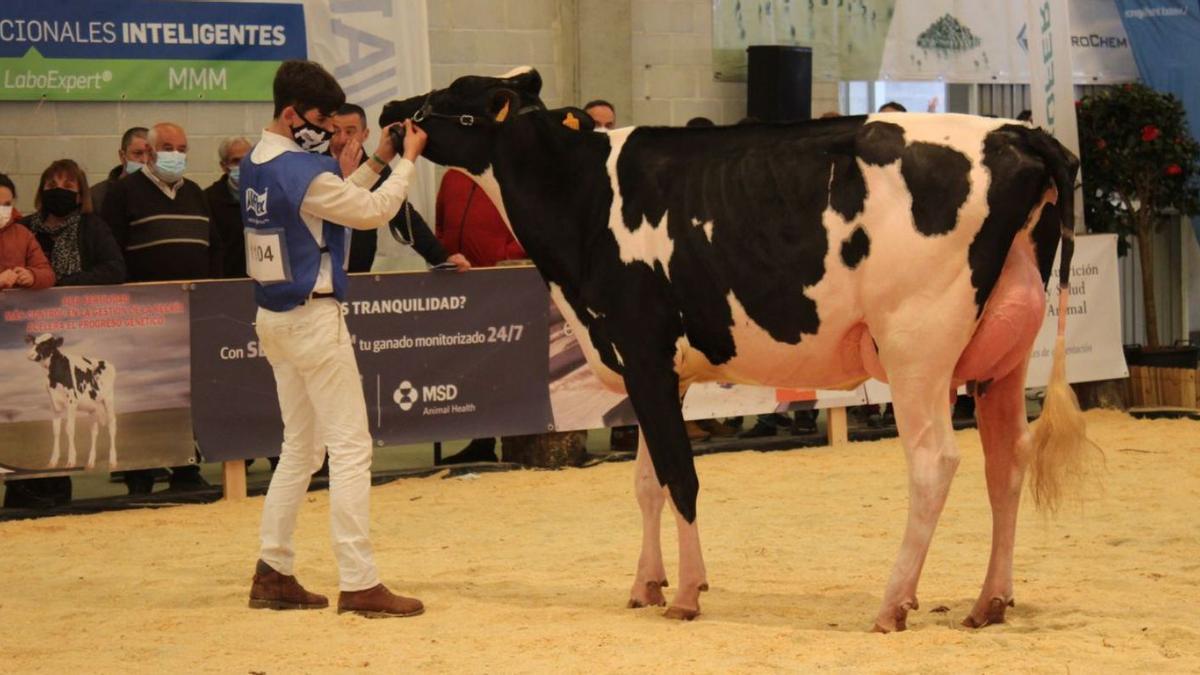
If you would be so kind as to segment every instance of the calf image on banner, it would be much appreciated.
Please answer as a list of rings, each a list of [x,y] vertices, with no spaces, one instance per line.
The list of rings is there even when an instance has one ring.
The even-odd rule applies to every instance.
[[[188,294],[178,285],[99,288],[57,288],[34,292],[0,292],[0,373],[0,463],[7,479],[70,472],[88,468],[131,469],[188,464],[194,455],[189,409],[190,388]]]

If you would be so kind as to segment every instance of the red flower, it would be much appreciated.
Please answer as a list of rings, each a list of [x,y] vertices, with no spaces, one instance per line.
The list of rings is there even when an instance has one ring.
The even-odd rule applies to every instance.
[[[1165,174],[1169,176],[1177,176],[1183,174],[1183,169],[1177,164],[1171,164],[1165,168]]]
[[[1101,150],[1105,149],[1106,145],[1106,141],[1102,138],[1098,138],[1095,142],[1096,148]]]
[[[1145,142],[1149,142],[1153,141],[1159,137],[1161,133],[1157,127],[1153,125],[1145,125],[1141,131],[1141,139]]]
[[[1126,91],[1131,91],[1133,87],[1132,88],[1132,84],[1128,84],[1123,85],[1123,89]]]

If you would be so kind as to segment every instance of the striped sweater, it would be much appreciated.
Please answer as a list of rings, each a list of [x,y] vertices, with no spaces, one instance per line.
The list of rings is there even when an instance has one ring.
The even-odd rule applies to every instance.
[[[142,170],[121,179],[111,186],[103,204],[103,219],[109,224],[124,255],[130,282],[145,281],[221,278],[220,241],[202,190],[196,183],[186,179],[177,187],[174,198],[169,197]]]

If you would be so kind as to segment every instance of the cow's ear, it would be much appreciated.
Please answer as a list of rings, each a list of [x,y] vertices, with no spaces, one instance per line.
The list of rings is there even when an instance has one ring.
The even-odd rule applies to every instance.
[[[31,334],[27,334],[24,339],[25,343],[28,344],[33,344],[35,339],[33,335]]]
[[[55,348],[58,348],[62,346],[64,342],[64,338],[60,336],[61,337],[56,337],[52,339],[52,343]]]
[[[520,97],[516,92],[509,89],[497,89],[492,93],[488,108],[488,113],[496,123],[502,123],[514,115],[520,104]]]

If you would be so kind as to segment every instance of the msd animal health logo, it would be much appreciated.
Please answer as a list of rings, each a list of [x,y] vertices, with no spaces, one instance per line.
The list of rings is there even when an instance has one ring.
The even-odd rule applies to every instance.
[[[455,403],[459,396],[460,391],[457,385],[449,384],[416,385],[407,379],[400,382],[393,394],[393,400],[400,409],[405,412],[411,411],[418,403],[424,402],[428,404],[445,404],[443,405],[428,405],[423,408],[421,415],[433,415],[474,412],[477,407],[471,403],[463,404]]]

